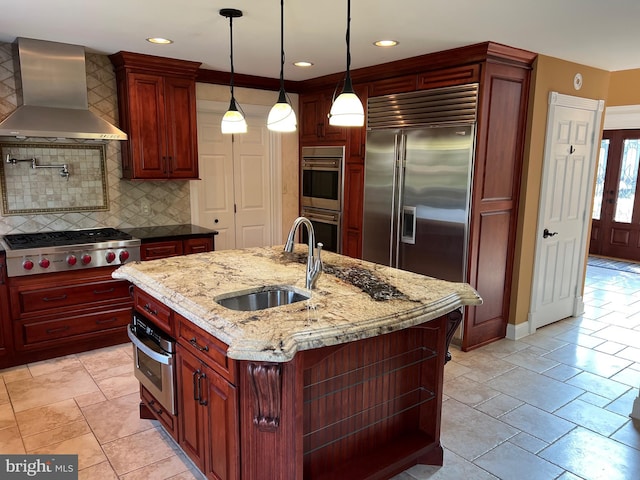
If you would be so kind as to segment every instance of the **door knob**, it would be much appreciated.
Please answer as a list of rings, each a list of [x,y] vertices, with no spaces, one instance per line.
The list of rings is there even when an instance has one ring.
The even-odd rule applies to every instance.
[[[550,232],[546,227],[543,232],[543,238],[546,238],[554,236],[558,234],[558,232]]]

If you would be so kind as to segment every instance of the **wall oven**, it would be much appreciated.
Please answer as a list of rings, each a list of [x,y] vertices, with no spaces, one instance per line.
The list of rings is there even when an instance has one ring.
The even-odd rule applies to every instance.
[[[310,220],[313,226],[316,238],[316,242],[321,242],[323,245],[323,249],[337,253],[341,253],[341,213],[339,212],[303,207],[302,210],[302,215]],[[308,243],[308,234],[306,229],[302,229],[302,239],[303,243]]]
[[[131,324],[128,329],[128,335],[133,344],[134,358],[134,375],[139,381],[170,414],[176,414],[175,389],[174,371],[175,367],[175,341],[158,329],[146,318],[134,311]]]
[[[343,176],[342,174],[344,153],[344,147],[337,146],[302,147],[301,169],[302,187],[302,206],[325,209],[340,212],[342,208]]]

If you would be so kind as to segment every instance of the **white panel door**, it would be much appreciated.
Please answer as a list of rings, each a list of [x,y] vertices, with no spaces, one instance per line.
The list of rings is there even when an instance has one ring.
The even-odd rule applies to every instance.
[[[536,246],[536,258],[530,318],[532,330],[564,318],[582,313],[581,295],[593,180],[597,152],[594,132],[598,131],[602,108],[601,102],[552,93],[548,122]]]
[[[197,116],[198,132],[199,171],[201,180],[191,182],[191,195],[192,223],[208,228],[214,229],[219,232],[215,239],[215,249],[220,250],[236,248],[234,202],[234,172],[233,151],[231,139],[220,132],[220,113],[199,109]]]
[[[272,153],[272,135],[265,126],[267,107],[245,108],[248,130],[247,134],[223,135],[220,131],[220,121],[228,105],[217,102],[198,101],[198,138],[200,181],[191,181],[191,211],[192,223],[219,231],[214,241],[216,250],[272,245],[274,218],[278,218],[280,206],[277,201],[280,182],[272,177],[278,170],[274,164],[279,153],[279,143],[275,140],[276,147]]]
[[[247,115],[248,133],[234,137],[234,181],[235,201],[237,210],[235,223],[236,227],[236,242],[237,248],[243,248],[265,246],[270,244],[272,226],[269,220],[272,216],[271,195],[272,184],[269,145],[269,131],[262,117],[256,117]]]

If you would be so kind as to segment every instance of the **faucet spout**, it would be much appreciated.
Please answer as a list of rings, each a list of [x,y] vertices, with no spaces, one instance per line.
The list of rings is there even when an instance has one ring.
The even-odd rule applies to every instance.
[[[305,284],[307,289],[314,289],[318,278],[322,272],[322,263],[321,254],[323,243],[317,243],[317,251],[315,247],[315,232],[311,221],[305,217],[297,217],[293,223],[283,250],[287,252],[292,252],[296,233],[301,224],[306,226],[308,234],[308,253],[306,273]]]

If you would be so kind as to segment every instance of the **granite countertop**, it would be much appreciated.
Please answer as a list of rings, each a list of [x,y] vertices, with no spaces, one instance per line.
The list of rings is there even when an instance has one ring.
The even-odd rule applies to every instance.
[[[448,282],[323,251],[325,270],[318,280],[316,290],[305,290],[306,246],[298,244],[293,253],[284,253],[282,246],[211,252],[126,264],[113,273],[114,278],[128,280],[228,345],[228,356],[233,359],[278,362],[285,362],[293,358],[297,351],[323,347],[375,336],[419,324],[438,317],[464,305],[478,305],[483,301],[469,284]],[[310,300],[258,311],[235,311],[219,305],[215,300],[233,293],[270,285],[289,285],[301,292],[311,293]]]
[[[181,224],[179,225],[173,225],[146,227],[126,228],[119,229],[140,240],[144,243],[146,241],[155,241],[177,239],[198,236],[218,235],[217,231],[190,224]]]

